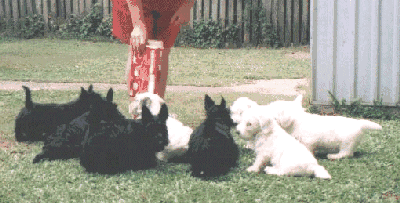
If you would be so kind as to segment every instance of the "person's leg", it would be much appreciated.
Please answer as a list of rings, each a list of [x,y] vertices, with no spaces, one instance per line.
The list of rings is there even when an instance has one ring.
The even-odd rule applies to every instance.
[[[129,46],[129,53],[127,65],[126,70],[127,76],[127,80],[128,92],[131,99],[129,100],[133,101],[136,94],[139,93],[146,92],[148,84],[148,80],[147,79],[148,75],[146,75],[148,72],[146,64],[146,57],[147,51],[142,55],[135,52]],[[147,31],[147,35],[149,39],[154,38],[153,33],[153,17],[150,11],[146,10],[143,11],[145,18],[145,23]]]
[[[161,13],[160,18],[157,22],[158,28],[158,34],[156,37],[157,40],[163,41],[164,45],[164,50],[163,50],[159,60],[160,60],[161,67],[158,78],[159,78],[155,87],[157,94],[162,98],[164,98],[166,89],[168,76],[169,58],[170,51],[172,47],[179,32],[180,28],[179,26],[174,26],[170,24],[171,19],[173,15],[174,15],[176,11],[169,12],[165,12]]]

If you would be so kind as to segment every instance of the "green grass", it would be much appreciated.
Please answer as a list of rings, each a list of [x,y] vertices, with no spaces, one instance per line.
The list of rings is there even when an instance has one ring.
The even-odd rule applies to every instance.
[[[15,80],[49,82],[88,82],[125,83],[125,69],[128,53],[128,46],[120,43],[83,41],[75,40],[43,39],[17,40],[0,40],[0,80]],[[231,50],[183,48],[178,47],[171,50],[169,61],[170,65],[169,70],[168,85],[220,86],[241,83],[245,83],[251,80],[262,79],[297,78],[311,78],[310,59],[296,59],[285,55],[289,49],[274,50],[270,49],[239,49]]]
[[[189,165],[175,163],[161,164],[153,169],[142,171],[129,171],[125,173],[116,175],[102,175],[86,173],[77,160],[57,161],[32,164],[32,160],[36,154],[40,152],[42,144],[33,144],[29,145],[13,142],[14,117],[23,105],[24,97],[23,91],[0,91],[0,106],[2,117],[0,121],[0,139],[12,142],[11,148],[0,148],[0,202],[247,202],[396,202],[396,198],[384,199],[384,194],[392,194],[400,196],[400,135],[400,121],[387,121],[373,120],[384,126],[382,131],[367,132],[363,144],[359,147],[355,158],[332,161],[322,158],[317,161],[326,168],[332,176],[332,181],[327,181],[302,177],[280,177],[263,174],[249,174],[244,170],[254,162],[254,154],[250,151],[243,148],[244,141],[235,137],[236,141],[241,147],[240,165],[225,176],[204,181],[190,176],[187,172]],[[203,99],[205,94],[200,92],[176,93],[167,92],[166,98],[170,112],[176,113],[181,121],[187,125],[196,126],[204,119]],[[41,90],[32,92],[33,101],[42,102],[66,102],[78,97],[79,91],[57,91]],[[247,96],[261,104],[265,104],[278,99],[294,99],[294,97],[233,93],[223,95],[229,105],[240,96]],[[128,116],[127,108],[128,102],[126,91],[116,91],[114,99],[123,113]],[[211,94],[210,96],[219,104],[221,95]],[[107,91],[100,91],[104,96]]]
[[[187,164],[169,163],[162,163],[156,168],[143,171],[131,171],[116,175],[87,174],[77,160],[57,161],[32,164],[32,160],[43,145],[39,143],[29,145],[14,142],[14,119],[24,104],[24,93],[22,89],[15,91],[0,91],[0,146],[3,141],[11,143],[11,147],[0,147],[0,202],[247,202],[396,202],[396,196],[400,198],[400,120],[387,121],[373,120],[384,126],[382,131],[373,131],[365,133],[365,140],[359,147],[355,158],[332,161],[322,158],[317,161],[326,168],[332,176],[332,181],[326,181],[304,177],[280,177],[263,174],[249,174],[244,170],[254,162],[254,153],[243,148],[245,142],[234,133],[236,142],[240,145],[241,155],[238,166],[225,176],[204,181],[190,176]],[[8,39],[0,39],[0,80],[28,80],[48,82],[94,82],[125,83],[124,70],[127,57],[127,45],[107,42],[86,42],[75,40],[42,39],[26,40]],[[301,48],[286,48],[277,50],[261,49],[221,50],[213,49],[205,50],[189,48],[173,48],[170,57],[169,85],[224,86],[235,83],[244,83],[256,79],[287,78],[311,78],[310,59],[298,59],[287,57],[286,53],[301,51]],[[204,92],[173,93],[167,91],[166,98],[170,112],[177,114],[180,121],[192,127],[198,126],[205,116],[203,106]],[[75,91],[38,90],[32,92],[33,101],[46,103],[51,102],[62,103],[77,98],[79,89]],[[223,95],[229,105],[240,96],[247,96],[261,104],[265,104],[278,99],[291,100],[295,98],[278,95],[262,95],[250,93],[231,93]],[[118,105],[120,110],[128,117],[128,97],[125,90],[115,91],[114,100]],[[220,95],[210,94],[213,99],[220,103]],[[306,98],[310,99],[310,91],[303,86],[307,90]],[[107,91],[100,91],[104,96]]]

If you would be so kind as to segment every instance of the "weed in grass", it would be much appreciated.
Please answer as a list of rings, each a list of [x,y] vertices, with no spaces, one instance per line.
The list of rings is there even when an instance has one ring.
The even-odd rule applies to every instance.
[[[359,99],[352,102],[348,105],[346,99],[343,98],[340,102],[329,90],[328,92],[331,97],[331,104],[333,105],[335,114],[346,115],[352,117],[360,117],[374,119],[382,119],[386,120],[399,119],[400,117],[399,115],[395,113],[393,108],[391,109],[387,107],[383,106],[382,99],[373,101],[373,106],[365,106],[361,105],[361,100]]]

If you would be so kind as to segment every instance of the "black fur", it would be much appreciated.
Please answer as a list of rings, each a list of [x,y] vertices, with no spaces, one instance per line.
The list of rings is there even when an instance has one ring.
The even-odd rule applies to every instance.
[[[103,101],[102,97],[98,94],[93,92],[93,88],[91,84],[87,92],[81,87],[81,93],[78,99],[64,104],[41,104],[32,102],[30,90],[28,87],[23,86],[26,92],[26,98],[25,107],[22,108],[15,121],[15,139],[20,142],[29,141],[45,141],[50,134],[55,133],[58,126],[69,123],[73,120],[89,110],[91,104]]]
[[[188,152],[189,162],[191,166],[192,175],[198,177],[209,177],[222,175],[227,173],[231,167],[236,166],[239,154],[238,147],[234,141],[232,136],[230,133],[230,128],[235,125],[230,117],[230,111],[226,107],[226,103],[223,97],[220,105],[215,105],[215,104],[208,95],[205,95],[205,104],[204,102],[207,117],[200,126],[195,129],[190,138]]]
[[[43,151],[34,158],[33,163],[36,163],[42,160],[68,159],[73,158],[79,158],[81,150],[81,143],[87,130],[89,126],[88,120],[89,112],[87,112],[73,120],[68,124],[63,124],[57,127],[56,133],[50,135],[46,140],[44,144]],[[102,120],[111,121],[109,120],[124,119],[123,115],[116,109],[116,105],[112,103],[113,95],[113,91],[114,90],[110,89],[105,100],[101,102],[96,102],[91,105],[91,111],[98,111],[97,115],[101,117]],[[108,112],[115,113],[114,115],[104,114],[103,108],[114,108],[114,111],[106,111]]]
[[[80,158],[80,162],[87,172],[106,174],[113,174],[123,172],[127,170],[138,170],[153,167],[157,164],[155,154],[157,152],[163,150],[168,143],[168,131],[166,125],[166,120],[168,116],[168,110],[166,105],[161,106],[160,115],[153,117],[149,109],[144,104],[142,107],[142,120],[119,119],[108,122],[100,121],[96,111],[91,111],[89,117],[89,129],[84,137],[82,152]]]

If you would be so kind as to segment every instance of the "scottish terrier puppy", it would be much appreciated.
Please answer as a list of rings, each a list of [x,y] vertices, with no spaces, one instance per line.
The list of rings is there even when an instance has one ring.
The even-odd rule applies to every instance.
[[[207,116],[205,120],[191,135],[189,143],[188,155],[189,157],[189,162],[191,166],[192,176],[199,177],[209,177],[222,175],[228,172],[230,168],[236,166],[239,155],[239,150],[230,132],[230,128],[235,125],[230,116],[230,112],[226,105],[224,98],[223,97],[220,105],[215,105],[214,101],[206,94],[204,104]]]
[[[161,151],[168,143],[168,132],[166,122],[168,115],[168,110],[166,104],[162,105],[160,112],[157,116],[153,116],[144,103],[142,109],[142,119],[138,120],[128,119],[118,119],[111,122],[101,121],[97,111],[90,111],[88,118],[89,128],[82,143],[82,152],[80,158],[80,163],[88,172],[104,174],[111,174],[120,173],[129,170],[139,170],[154,167],[157,163],[155,153]],[[102,111],[114,111],[114,109],[103,108]]]
[[[18,142],[30,141],[45,141],[49,134],[55,133],[58,126],[63,124],[67,124],[89,110],[90,104],[103,101],[102,97],[98,94],[93,92],[93,87],[91,84],[87,92],[82,86],[79,98],[68,103],[62,104],[41,104],[32,102],[30,90],[28,87],[22,86],[26,93],[26,98],[25,107],[22,108],[15,121],[15,137]]]
[[[89,127],[88,118],[90,112],[89,111],[71,121],[69,124],[63,124],[57,127],[56,132],[49,135],[49,136],[45,141],[42,151],[33,159],[33,163],[37,163],[42,160],[68,159],[75,158],[79,158],[81,150],[81,143]],[[113,97],[113,90],[110,88],[104,101],[100,102],[94,102],[91,106],[90,111],[97,111],[97,116],[99,116],[99,119],[105,121],[109,122],[113,120],[122,119],[124,118],[122,114],[116,109],[116,105],[112,103]],[[111,111],[101,111],[106,108],[115,108]]]

